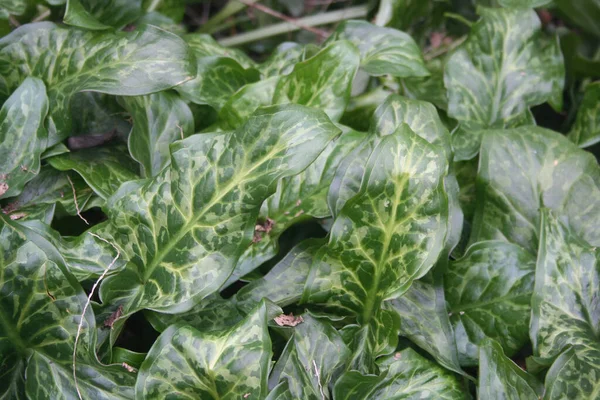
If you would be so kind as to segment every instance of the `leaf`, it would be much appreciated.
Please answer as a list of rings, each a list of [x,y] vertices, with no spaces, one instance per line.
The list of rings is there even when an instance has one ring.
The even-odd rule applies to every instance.
[[[459,364],[457,349],[444,298],[443,287],[431,277],[427,276],[422,279],[414,282],[409,290],[402,296],[384,303],[384,307],[397,313],[400,319],[400,335],[406,337],[433,356],[437,362],[448,369],[463,374]]]
[[[490,9],[478,8],[481,19],[474,24],[468,38],[450,57],[445,65],[444,79],[448,97],[448,115],[462,122],[465,131],[474,131],[485,128],[501,128],[518,126],[526,122],[529,107],[548,102],[556,109],[562,108],[562,93],[565,73],[563,59],[557,40],[551,41],[543,36],[539,19],[533,10]],[[461,147],[470,146],[476,150],[480,141],[479,135],[471,134]]]
[[[275,386],[280,382],[287,381],[289,392],[292,398],[316,400],[330,399],[328,386],[345,366],[350,353],[338,332],[329,324],[316,318],[308,312],[302,315],[304,321],[293,328],[293,334],[274,367],[269,380],[269,387]]]
[[[351,98],[349,103],[345,110],[340,122],[341,123],[347,126],[360,131],[368,131],[370,126],[372,115],[379,105],[384,102],[387,97],[392,93],[388,90],[378,86],[376,89]]]
[[[27,78],[3,105],[0,114],[0,198],[4,198],[18,195],[22,191],[25,184],[37,175],[40,169],[40,157],[47,145],[47,132],[44,126],[44,121],[48,108],[48,100],[43,82],[35,78]]]
[[[232,283],[277,254],[279,239],[284,232],[295,224],[310,218],[324,218],[331,215],[326,200],[326,195],[337,166],[343,158],[364,139],[365,133],[349,130],[338,138],[330,143],[314,162],[305,170],[299,174],[279,181],[276,192],[263,203],[259,216],[259,224],[256,228],[253,241],[241,257],[232,276],[228,279],[228,283]],[[271,221],[272,226],[268,231],[263,233],[258,231],[264,221]]]
[[[62,208],[70,215],[76,215],[78,206],[81,210],[85,210],[94,193],[81,178],[76,175],[72,176],[49,167],[42,167],[39,172],[24,188],[20,195],[16,197],[8,199],[8,203],[2,210],[6,215],[24,214],[23,219],[37,219],[41,210],[51,206],[54,215],[54,205],[61,204]],[[78,204],[76,208],[73,193],[74,188]],[[71,179],[73,186],[68,180]]]
[[[424,63],[420,49],[414,41],[408,34],[394,29],[379,27],[364,21],[352,20],[354,21],[345,21],[340,24],[328,40],[328,42],[340,40],[348,40],[358,47],[360,54],[360,64],[362,69],[373,76],[390,75],[398,77],[425,76],[430,75]]]
[[[517,129],[487,132],[482,143],[477,186],[478,200],[470,243],[486,240],[502,240],[517,244],[532,253],[537,255],[539,231],[539,207],[548,207],[558,214],[579,235],[591,244],[600,245],[600,233],[597,221],[599,203],[594,200],[600,197],[600,168],[592,155],[578,148],[561,134],[537,127],[525,127]]]
[[[187,312],[175,314],[167,314],[150,311],[146,311],[144,314],[155,330],[161,332],[167,329],[171,325],[179,323],[191,326],[203,332],[219,331],[231,328],[231,327],[242,319],[242,315],[231,300],[222,299],[218,294],[213,294],[204,299]],[[259,301],[253,305],[254,308]]]
[[[409,77],[402,80],[402,87],[406,96],[413,98],[430,102],[440,109],[444,110],[448,110],[448,102],[446,89],[444,86],[444,63],[439,58],[426,62],[426,68],[430,71],[430,75],[425,77]]]
[[[372,118],[371,131],[376,132],[382,136],[390,135],[404,123],[408,125],[417,134],[431,144],[437,146],[444,151],[446,157],[449,161],[451,157],[451,139],[448,130],[443,124],[434,106],[427,102],[405,98],[397,95],[390,95],[376,110]]]
[[[195,55],[199,59],[206,57],[219,57],[230,58],[234,60],[245,69],[255,68],[256,64],[250,57],[240,50],[224,47],[220,45],[209,34],[202,34],[194,33],[185,35],[184,39],[188,44]]]
[[[127,301],[126,312],[143,308],[169,313],[186,311],[202,299],[219,289],[230,275],[241,253],[251,240],[260,205],[264,199],[273,193],[278,180],[298,173],[307,167],[339,132],[322,112],[295,105],[264,108],[259,111],[243,126],[234,132],[194,135],[171,146],[172,155],[171,166],[152,179],[124,184],[109,202],[110,229],[117,243],[130,263],[123,276],[110,277],[102,284],[101,293],[104,302],[123,296],[120,301]]]
[[[523,9],[528,8],[535,8],[543,6],[548,4],[552,2],[552,0],[498,0],[499,4],[503,7],[512,8],[519,8]]]
[[[26,12],[27,6],[27,0],[4,0],[0,6],[0,19],[8,19],[9,15],[14,15],[18,16],[22,15]]]
[[[600,2],[597,0],[581,0],[576,2],[572,2],[567,0],[556,0],[555,3],[561,13],[565,15],[568,19],[588,32],[600,38],[600,29],[598,26],[597,22],[600,17]]]
[[[221,109],[219,113],[219,117],[224,128],[229,129],[235,129],[242,125],[259,107],[273,105],[273,98],[279,79],[277,76],[272,78],[264,79],[257,82],[246,84],[236,92],[230,96]]]
[[[347,201],[336,217],[330,232],[329,242],[317,255],[306,284],[301,303],[325,304],[334,308],[344,315],[356,316],[360,333],[354,334],[359,338],[353,348],[359,357],[352,362],[364,371],[373,371],[369,364],[378,354],[368,354],[377,346],[388,347],[375,332],[382,324],[392,330],[397,341],[397,330],[392,328],[396,324],[385,320],[393,320],[394,313],[383,313],[379,311],[383,300],[398,297],[408,290],[413,280],[420,278],[432,267],[443,249],[447,228],[448,204],[443,182],[447,169],[444,155],[440,148],[432,145],[411,131],[407,124],[403,124],[394,134],[383,137],[369,158],[358,194]]]
[[[110,27],[121,28],[137,19],[142,14],[141,4],[141,0],[68,0],[64,20],[66,24],[87,29],[98,30],[109,29]]]
[[[444,284],[449,313],[454,332],[459,355],[459,360],[462,366],[473,366],[478,364],[478,346],[487,336],[499,342],[508,356],[512,356],[527,343],[531,300],[535,276],[534,258],[526,251],[515,245],[499,242],[480,242],[469,247],[464,257],[451,263],[445,274]]]
[[[262,298],[266,298],[281,307],[284,307],[299,301],[301,299],[305,284],[311,268],[315,254],[323,245],[324,241],[321,239],[309,239],[302,242],[296,246],[263,277],[251,282],[236,293],[235,300],[238,307],[242,310],[247,312],[255,306]]]
[[[181,23],[184,17],[185,11],[185,0],[143,0],[143,6],[145,10],[149,13],[160,14],[168,17],[177,23]]]
[[[255,82],[259,80],[259,75],[258,71],[252,68],[244,69],[238,62],[231,58],[223,57],[206,57],[197,59],[197,74],[195,78],[186,82],[175,88],[185,100],[190,101],[196,104],[207,104],[218,110],[223,106],[229,97],[246,84]]]
[[[305,47],[299,44],[292,42],[284,42],[277,46],[273,51],[267,60],[258,66],[262,76],[266,78],[289,74],[293,69],[295,64],[302,61],[305,54]]]
[[[274,103],[279,104],[291,102],[321,109],[334,121],[338,121],[341,117],[350,97],[351,85],[359,65],[359,54],[355,47],[348,41],[339,41],[329,45],[308,60],[295,64],[292,72],[280,78],[274,92]]]
[[[409,288],[413,280],[423,276],[436,260],[442,249],[447,225],[448,209],[447,199],[442,181],[447,169],[442,151],[412,132],[407,125],[402,125],[394,134],[383,137],[369,158],[358,194],[347,201],[337,216],[331,229],[329,243],[320,256],[320,261],[307,285],[308,290],[302,301],[334,304],[358,315],[359,322],[367,323],[386,297],[401,295]]]
[[[542,212],[540,246],[536,272],[535,290],[532,301],[532,319],[530,333],[534,348],[534,354],[543,359],[551,360],[558,357],[548,374],[546,385],[546,398],[553,399],[566,395],[572,398],[595,398],[600,388],[597,377],[600,372],[600,308],[597,295],[600,285],[600,265],[598,261],[599,253],[597,249],[582,241],[567,227],[560,223],[555,215],[545,208]],[[572,350],[568,351],[570,345]]]
[[[128,143],[129,151],[133,158],[141,164],[143,176],[149,177],[157,175],[170,160],[169,145],[177,140],[181,140],[194,133],[194,123],[193,116],[187,104],[177,97],[173,92],[161,92],[141,97],[123,97],[122,100],[125,107],[132,116],[134,121],[133,128],[129,136]]]
[[[482,342],[480,347],[479,358],[479,376],[478,397],[487,399],[528,400],[537,400],[542,398],[543,390],[543,385],[533,376],[524,371],[520,368],[504,354],[502,346],[493,340],[487,339]]]
[[[336,383],[334,390],[334,396],[335,400],[367,399],[380,400],[410,398],[428,398],[434,394],[437,399],[464,399],[465,397],[460,384],[454,375],[443,369],[434,363],[423,358],[412,349],[408,348],[380,361],[380,365],[384,366],[387,370],[379,376],[361,374],[355,371],[346,372]]]
[[[376,110],[371,119],[370,131],[373,135],[361,144],[341,162],[332,181],[328,195],[328,204],[334,216],[338,214],[344,203],[358,192],[368,159],[373,149],[380,142],[380,137],[391,134],[407,124],[413,132],[433,144],[441,146],[439,149],[449,156],[450,148],[441,148],[449,144],[449,134],[441,122],[434,108],[426,102],[408,99],[397,95],[390,95]]]
[[[52,157],[47,160],[52,167],[62,171],[75,170],[98,195],[104,199],[108,199],[125,182],[137,179],[139,178],[135,171],[137,167],[135,163],[126,153],[124,149],[119,146],[112,146],[80,150]]]
[[[143,95],[171,88],[195,76],[195,66],[185,43],[175,35],[148,25],[130,33],[124,32],[97,33],[70,28],[61,27],[49,22],[42,22],[22,26],[0,40],[0,98],[6,96],[28,76],[34,76],[43,80],[47,87],[50,109],[48,120],[49,140],[48,146],[54,145],[69,135],[72,120],[69,110],[70,99],[75,93],[86,90],[118,95]]]
[[[396,348],[398,344],[398,338],[401,322],[399,316],[394,312],[382,309],[378,309],[366,324],[353,324],[345,326],[340,333],[342,334],[352,353],[348,369],[351,370],[356,370],[362,373],[379,373],[378,366],[374,363],[377,358],[391,354]]]
[[[600,82],[596,82],[588,85],[585,90],[584,96],[579,108],[575,122],[568,135],[571,140],[580,147],[588,147],[600,141]]]
[[[0,357],[4,361],[0,367],[0,396],[10,398],[32,398],[39,399],[78,398],[73,377],[73,349],[79,322],[86,300],[85,294],[74,278],[67,270],[57,250],[47,243],[42,248],[27,239],[18,228],[0,216],[0,238],[5,250],[0,259],[1,274],[0,279]],[[105,366],[99,363],[94,353],[94,319],[93,314],[89,308],[86,313],[77,353],[77,366],[79,390],[84,398],[108,399],[129,398],[133,395],[133,380],[131,375],[118,366]]]
[[[173,325],[166,330],[153,345],[140,369],[136,385],[136,398],[141,399],[162,397],[175,395],[198,398],[241,399],[263,399],[267,393],[267,379],[272,351],[267,325],[268,314],[266,305],[263,301],[249,316],[227,331],[216,333],[205,333],[185,325]]]

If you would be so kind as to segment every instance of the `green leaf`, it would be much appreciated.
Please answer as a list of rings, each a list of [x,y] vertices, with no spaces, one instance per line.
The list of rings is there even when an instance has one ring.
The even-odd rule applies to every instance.
[[[448,102],[446,90],[444,86],[444,64],[441,59],[437,58],[427,62],[426,66],[431,75],[426,77],[412,77],[404,78],[401,82],[405,95],[409,97],[430,102],[440,109],[444,110],[448,110]]]
[[[535,260],[530,254],[518,246],[506,243],[489,241],[478,243],[469,247],[464,257],[451,263],[445,274],[444,284],[449,313],[454,332],[461,366],[473,366],[478,364],[478,346],[487,337],[497,340],[510,357],[528,342],[529,319],[531,311],[530,305],[535,276]]]
[[[213,294],[204,299],[187,312],[175,314],[167,314],[150,311],[145,311],[145,316],[152,325],[154,329],[160,332],[164,331],[171,325],[178,323],[188,325],[197,329],[203,332],[208,332],[228,329],[241,320],[242,316],[232,301],[221,298],[218,294]],[[254,303],[252,307],[257,306]]]
[[[47,160],[52,167],[62,171],[75,170],[98,195],[104,199],[108,199],[123,183],[140,178],[136,173],[137,167],[136,163],[128,156],[125,149],[120,146],[112,146],[110,147],[105,147],[85,149],[52,157]]]
[[[253,313],[229,330],[216,333],[205,333],[185,325],[173,325],[162,333],[149,352],[139,371],[136,387],[136,398],[140,399],[176,396],[197,398],[230,399],[264,399],[267,393],[267,379],[272,351],[267,325],[268,314],[266,305],[263,301]]]
[[[259,107],[273,105],[273,97],[279,81],[279,77],[273,77],[271,78],[263,79],[257,82],[246,84],[236,92],[229,97],[221,109],[219,115],[220,120],[223,127],[229,129],[235,129],[242,125]]]
[[[0,198],[11,197],[19,194],[27,182],[34,178],[40,171],[40,157],[47,145],[47,132],[44,126],[44,121],[48,108],[48,100],[43,82],[35,78],[27,78],[3,105],[0,111]]]
[[[378,366],[374,363],[377,358],[391,354],[396,348],[398,344],[398,338],[401,322],[398,313],[382,309],[378,309],[366,324],[353,324],[345,326],[340,333],[342,334],[352,353],[348,369],[351,370],[356,370],[362,373],[379,373]]]
[[[181,140],[194,133],[194,123],[193,116],[187,104],[173,93],[169,92],[162,92],[142,97],[123,97],[122,101],[125,107],[132,117],[134,122],[133,127],[128,139],[128,146],[131,156],[142,165],[142,176],[149,177],[157,175],[170,160],[169,145],[177,140]]]
[[[334,141],[330,143],[314,162],[300,174],[279,181],[276,192],[263,203],[259,216],[259,222],[255,228],[254,240],[241,257],[235,270],[227,283],[232,283],[277,254],[279,238],[292,225],[311,218],[324,218],[331,215],[326,200],[326,195],[338,165],[343,158],[364,139],[365,133],[349,130]]]
[[[460,367],[454,335],[446,307],[443,289],[439,282],[434,281],[435,278],[428,275],[424,278],[414,282],[409,290],[402,296],[383,304],[385,308],[396,312],[400,318],[400,335],[406,337],[433,356],[442,366],[458,373],[463,373]]]
[[[14,15],[18,16],[22,15],[26,12],[27,8],[28,2],[27,0],[3,0],[0,6],[0,19],[8,19],[9,15]]]
[[[577,234],[593,245],[600,245],[600,231],[598,221],[600,203],[596,199],[600,198],[600,167],[592,155],[580,149],[561,134],[537,127],[524,127],[510,130],[489,131],[483,138],[477,185],[478,202],[473,224],[471,243],[497,239],[517,244],[533,254],[537,254],[539,231],[539,207],[548,207],[563,218]]]
[[[250,242],[261,202],[274,192],[277,180],[299,173],[309,165],[339,132],[322,112],[295,105],[262,108],[243,126],[234,132],[195,135],[171,145],[172,155],[171,166],[152,179],[124,184],[109,202],[110,227],[117,244],[130,262],[123,275],[105,280],[100,290],[104,302],[123,296],[122,301],[127,301],[126,311],[147,308],[162,312],[184,312],[202,299],[220,288],[230,275],[242,251]]]
[[[137,19],[142,14],[141,4],[141,0],[68,0],[64,20],[66,24],[87,29],[98,30],[109,29],[110,27],[121,28]]]
[[[329,243],[320,256],[320,261],[309,279],[303,301],[333,304],[357,315],[360,323],[367,323],[386,297],[401,295],[409,288],[413,280],[422,276],[430,269],[442,250],[447,227],[448,203],[442,180],[447,171],[447,166],[443,152],[414,133],[404,123],[394,134],[383,137],[369,158],[358,194],[347,201],[338,214],[331,229]]]
[[[287,380],[289,392],[292,398],[311,400],[322,400],[331,398],[328,387],[334,380],[347,363],[350,352],[339,333],[329,324],[319,320],[309,313],[302,314],[303,321],[293,328],[293,334],[274,367],[269,379],[269,386],[272,387]]]
[[[214,56],[210,57],[197,58],[197,73],[196,77],[176,87],[176,89],[186,101],[190,101],[196,104],[207,104],[219,110],[225,103],[232,94],[245,85],[259,80],[259,74],[257,70],[253,68],[246,69],[235,60],[231,58]]]
[[[143,0],[143,6],[145,10],[149,13],[159,13],[168,17],[177,23],[181,23],[183,18],[185,14],[186,2],[185,0]]]
[[[247,312],[255,306],[262,298],[266,298],[281,307],[284,307],[299,301],[302,297],[306,281],[313,263],[314,257],[318,250],[322,248],[324,243],[324,239],[309,239],[302,242],[296,246],[263,277],[251,282],[236,293],[235,300],[240,309]]]
[[[380,86],[373,90],[351,98],[349,103],[345,110],[340,122],[341,123],[354,129],[361,131],[368,131],[370,126],[372,115],[379,105],[384,102],[391,93],[392,92]]]
[[[568,19],[588,32],[600,38],[600,28],[597,23],[600,18],[600,2],[597,0],[581,0],[574,2],[567,0],[555,0],[555,3],[561,13],[565,15]]]
[[[586,87],[583,99],[578,109],[576,120],[568,135],[571,140],[580,147],[588,147],[600,141],[600,82],[595,82]]]
[[[79,91],[94,91],[116,95],[142,95],[167,89],[192,78],[196,72],[194,63],[185,43],[175,35],[148,25],[130,33],[124,32],[96,33],[72,28],[68,29],[49,22],[42,22],[23,26],[0,40],[0,97],[4,98],[28,76],[34,76],[43,80],[47,87],[50,109],[48,121],[49,139],[48,147],[70,136],[71,118],[69,108],[71,97]]]
[[[45,215],[45,211],[49,206],[52,210],[51,214],[54,215],[54,206],[59,203],[65,211],[70,215],[76,215],[78,206],[81,210],[85,210],[94,193],[80,177],[75,174],[71,175],[46,166],[42,168],[38,174],[25,186],[21,194],[18,196],[7,200],[7,204],[2,211],[6,214],[20,220],[25,219],[40,219],[40,215]],[[75,204],[73,190],[77,199],[77,207]],[[52,218],[48,221],[44,221],[49,224]]]
[[[4,398],[26,398],[45,399],[78,398],[73,375],[73,350],[79,322],[86,300],[85,294],[72,275],[68,272],[60,255],[49,243],[39,246],[28,240],[18,225],[12,225],[0,214],[0,238],[4,249],[0,261],[0,357],[4,361],[0,367],[0,395]],[[112,399],[131,398],[133,394],[133,376],[120,366],[105,366],[99,363],[94,352],[95,331],[94,316],[89,307],[85,315],[77,351],[77,364],[78,386],[83,398]]]
[[[341,162],[332,181],[328,195],[328,204],[334,216],[339,212],[347,200],[358,192],[368,159],[373,149],[381,139],[381,137],[391,134],[401,127],[408,125],[412,131],[430,143],[435,144],[448,158],[450,153],[449,142],[449,133],[442,123],[434,108],[428,103],[410,99],[395,95],[390,95],[376,110],[371,119],[370,130],[373,136],[369,137]]]
[[[390,95],[376,110],[372,117],[371,131],[383,136],[390,135],[404,123],[408,125],[415,133],[433,145],[437,146],[444,151],[446,157],[449,161],[451,157],[451,140],[449,132],[440,119],[435,107],[430,103],[423,101],[410,99],[395,95]]]
[[[296,103],[324,110],[327,115],[334,121],[339,121],[349,100],[352,83],[359,66],[359,54],[355,47],[348,41],[339,41],[329,45],[308,60],[295,64],[292,72],[280,78],[274,92],[274,103],[278,104],[285,103]]]
[[[478,397],[482,399],[530,400],[537,400],[541,398],[543,393],[543,385],[533,376],[524,371],[506,356],[500,344],[490,339],[486,339],[481,344],[479,354],[479,374]]]
[[[445,370],[434,363],[423,358],[412,349],[408,348],[391,356],[379,361],[380,366],[386,368],[385,372],[378,376],[361,374],[355,371],[346,372],[336,383],[334,390],[334,399],[339,400],[364,399],[380,400],[397,399],[409,399],[430,398],[434,396],[439,399],[464,399],[465,395],[459,382],[453,374]]]
[[[548,374],[546,385],[546,398],[553,399],[563,397],[586,399],[596,398],[600,388],[598,377],[600,373],[600,307],[597,295],[600,288],[600,266],[598,249],[580,240],[570,229],[559,222],[556,216],[545,208],[542,213],[540,247],[536,272],[535,290],[532,301],[532,319],[530,332],[535,354],[543,359],[551,359],[558,357]],[[563,353],[570,345],[572,350]]]
[[[533,10],[490,9],[478,8],[482,18],[474,24],[468,38],[450,57],[445,65],[444,79],[448,97],[448,115],[460,121],[466,131],[488,128],[499,128],[519,126],[528,120],[528,107],[548,102],[556,109],[562,108],[562,94],[565,72],[562,54],[557,40],[549,40],[543,36],[540,20]],[[481,136],[472,133],[460,147],[468,146],[476,150]]]
[[[498,2],[502,7],[526,9],[527,8],[535,8],[543,6],[549,4],[554,0],[498,0]]]
[[[379,27],[364,21],[353,20],[342,22],[327,41],[348,40],[357,46],[360,52],[360,64],[362,69],[371,75],[378,76],[390,74],[389,75],[400,77],[425,76],[430,75],[425,65],[420,49],[411,37],[405,33],[394,29]]]
[[[250,57],[240,50],[224,47],[220,45],[208,34],[199,34],[196,33],[192,34],[184,35],[184,40],[188,43],[189,47],[198,59],[206,57],[219,57],[230,58],[234,60],[245,69],[256,68],[256,64]]]
[[[289,74],[293,69],[295,64],[302,61],[305,54],[305,47],[299,44],[292,42],[285,42],[276,47],[267,60],[258,66],[262,76],[265,77],[271,77]]]

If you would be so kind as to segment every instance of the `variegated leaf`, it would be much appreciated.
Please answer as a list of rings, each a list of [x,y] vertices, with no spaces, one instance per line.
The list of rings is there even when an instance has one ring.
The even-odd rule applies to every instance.
[[[600,287],[600,251],[580,239],[567,227],[562,224],[548,209],[544,209],[542,215],[540,245],[536,274],[535,290],[532,302],[532,319],[530,333],[536,355],[543,359],[550,360],[557,358],[546,379],[546,399],[572,398],[589,399],[597,398],[600,388],[600,305],[598,298]]]
[[[157,175],[170,160],[169,145],[177,140],[181,140],[194,133],[194,123],[193,116],[187,104],[171,92],[163,92],[141,97],[123,97],[122,102],[133,118],[133,127],[128,139],[128,146],[131,156],[142,165],[142,176],[149,177]]]
[[[339,132],[323,112],[295,105],[262,108],[244,125],[234,132],[194,135],[173,145],[171,166],[152,179],[126,183],[109,201],[110,231],[130,263],[123,276],[116,276],[105,280],[101,288],[103,301],[111,300],[125,304],[126,311],[148,308],[163,312],[183,312],[220,288],[230,275],[241,253],[251,240],[259,209],[263,200],[273,193],[278,180],[298,173],[307,167]]]
[[[474,244],[467,251],[464,257],[451,263],[444,276],[444,284],[450,320],[453,327],[460,364],[464,366],[476,366],[479,359],[479,344],[486,338],[491,338],[499,342],[508,356],[512,356],[527,343],[532,294],[535,276],[535,260],[529,253],[518,246],[506,243],[489,241]]]
[[[93,148],[80,150],[59,155],[48,159],[49,164],[56,169],[63,171],[73,170],[80,174],[89,186],[103,199],[107,199],[114,194],[123,183],[140,178],[136,172],[138,169],[136,163],[129,156],[124,148],[120,146]]]
[[[580,149],[559,133],[536,127],[525,127],[509,130],[488,131],[483,140],[477,181],[478,203],[474,218],[471,242],[496,239],[518,244],[533,254],[537,254],[540,221],[539,206],[551,208],[582,237],[591,244],[600,245],[600,225],[598,221],[600,202],[595,200],[600,198],[600,167],[592,155]]]
[[[540,21],[534,10],[494,9],[478,8],[481,19],[474,24],[467,40],[449,58],[445,67],[444,80],[448,96],[448,115],[462,122],[462,142],[456,145],[461,151],[460,159],[467,159],[475,155],[482,137],[476,131],[482,129],[512,127],[521,125],[528,122],[528,108],[548,101],[554,107],[558,109],[562,108],[562,94],[565,73],[563,59],[557,40],[543,37]]]
[[[361,68],[372,76],[388,75],[400,77],[425,76],[430,75],[425,66],[420,49],[409,35],[395,29],[379,27],[364,21],[343,21],[327,41],[348,40],[357,46],[360,51],[360,60]]]
[[[500,344],[493,340],[488,338],[481,343],[479,354],[479,375],[478,398],[483,399],[529,400],[538,400],[542,398],[543,390],[543,385],[533,376],[524,371],[509,358],[505,354]]]
[[[86,300],[85,294],[75,279],[68,271],[60,254],[49,242],[30,241],[18,223],[6,221],[0,214],[0,241],[2,249],[0,260],[0,359],[4,361],[0,365],[0,398],[31,398],[40,399],[77,398],[80,391],[82,398],[107,399],[127,399],[133,396],[133,375],[119,366],[106,366],[99,363],[94,352],[95,332],[94,316],[90,308],[85,314],[77,350],[76,363],[78,382],[76,387],[73,371],[73,351],[79,322]]]
[[[50,107],[48,124],[49,136],[49,146],[60,142],[70,134],[71,118],[69,106],[71,98],[76,92],[87,90],[119,95],[142,95],[167,89],[192,78],[196,72],[194,62],[186,44],[177,36],[152,26],[145,25],[135,32],[97,33],[59,26],[49,22],[41,22],[22,26],[0,40],[0,97],[5,98],[28,76],[34,76],[43,80],[47,87]]]
[[[337,382],[334,389],[334,399],[339,400],[370,399],[374,400],[431,398],[433,396],[438,399],[464,399],[465,395],[460,383],[453,374],[419,355],[413,350],[409,348],[379,361],[380,368],[385,371],[380,375],[364,375],[354,371],[346,372]]]
[[[334,121],[339,121],[349,100],[352,82],[359,66],[359,54],[355,46],[347,41],[339,41],[329,45],[308,60],[295,64],[294,69],[287,75],[282,76],[279,80],[274,92],[274,104],[289,103],[296,103],[323,110]]]
[[[206,333],[185,325],[173,325],[163,332],[152,347],[140,369],[136,385],[136,399],[159,398],[178,396],[203,399],[208,398],[228,400],[251,399],[264,399],[267,393],[267,379],[272,352],[270,339],[267,326],[268,312],[266,304],[262,302],[249,316],[229,330],[215,333]]]
[[[48,139],[44,121],[48,108],[48,100],[43,82],[35,78],[27,78],[8,99],[3,105],[0,111],[0,198],[4,198],[18,195],[28,181],[32,180],[40,172],[40,156],[47,146]]]
[[[346,366],[350,353],[340,335],[329,323],[317,319],[309,313],[302,314],[303,322],[293,328],[293,334],[274,367],[269,379],[269,387],[275,387],[278,383],[287,381],[289,392],[292,398],[312,400],[320,400],[331,399],[329,386],[335,384],[335,379]]]
[[[586,87],[583,99],[578,109],[576,120],[568,135],[571,140],[580,147],[588,147],[600,141],[600,82],[595,82]]]

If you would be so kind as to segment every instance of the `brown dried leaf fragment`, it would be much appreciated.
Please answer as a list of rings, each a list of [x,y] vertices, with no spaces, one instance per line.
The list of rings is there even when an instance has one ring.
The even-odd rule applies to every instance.
[[[121,305],[120,304],[116,311],[111,314],[104,322],[104,327],[112,328],[117,319],[121,317],[123,314],[123,306]]]
[[[0,196],[4,195],[8,190],[9,189],[9,185],[5,182],[0,182]]]
[[[273,228],[275,224],[275,221],[270,218],[267,217],[265,221],[259,223],[255,226],[255,230],[252,242],[257,243],[261,241],[263,237],[264,236],[260,233],[269,234]]]
[[[294,316],[291,312],[290,315],[282,314],[275,318],[274,319],[275,322],[280,326],[289,326],[293,327],[303,322],[304,322],[302,316]]]
[[[123,362],[122,365],[122,367],[126,369],[129,372],[133,373],[137,372],[137,369],[131,366],[125,362]]]

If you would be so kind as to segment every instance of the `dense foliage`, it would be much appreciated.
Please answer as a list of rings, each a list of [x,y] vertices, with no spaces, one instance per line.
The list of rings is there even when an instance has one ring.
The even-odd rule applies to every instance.
[[[544,0],[335,2],[327,12],[308,1],[249,1],[214,4],[173,0],[7,0],[0,3],[0,207],[0,399],[471,399],[600,399],[600,167],[594,154],[600,133],[600,5],[598,0]],[[268,37],[270,21],[302,16],[296,33]],[[364,18],[345,20],[344,10]],[[266,8],[268,18],[255,21]]]

